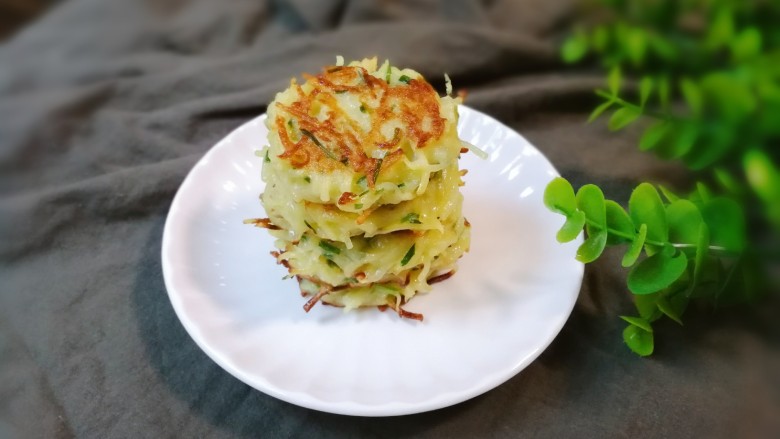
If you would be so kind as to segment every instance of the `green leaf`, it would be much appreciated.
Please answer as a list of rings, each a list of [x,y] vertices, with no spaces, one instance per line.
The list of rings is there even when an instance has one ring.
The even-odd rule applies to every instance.
[[[735,39],[732,40],[731,45],[732,56],[734,60],[738,62],[747,60],[760,54],[762,45],[762,36],[760,31],[754,27],[749,27],[737,35]]]
[[[638,233],[636,237],[625,254],[622,260],[622,267],[629,267],[633,265],[637,260],[641,253],[642,249],[644,246],[647,234],[647,224],[641,224]]]
[[[660,296],[656,303],[659,309],[662,313],[681,325],[683,325],[681,318],[682,311],[672,304],[669,299],[664,296]]]
[[[566,215],[571,215],[576,209],[576,201],[574,192],[570,183],[565,179],[561,177],[555,177],[547,186],[544,193],[544,203],[546,207],[554,212]]]
[[[405,75],[401,75],[398,80],[400,82],[407,84],[411,81],[411,78],[409,76]]]
[[[734,30],[733,16],[730,8],[722,7],[717,13],[709,29],[706,41],[710,49],[716,49],[721,46],[726,44],[733,38]]]
[[[772,160],[765,152],[755,149],[746,152],[743,159],[743,165],[747,181],[758,196],[766,202],[780,202],[780,170],[773,164]]]
[[[780,229],[780,170],[773,163],[770,157],[762,151],[754,149],[746,153],[743,158],[743,166],[747,181],[750,186],[753,190],[764,203],[767,213],[767,217]]]
[[[641,111],[636,108],[632,107],[623,107],[614,112],[608,124],[608,128],[612,131],[616,131],[621,129],[633,122],[641,115]]]
[[[655,35],[651,34],[650,43],[651,48],[656,52],[659,57],[666,61],[673,61],[677,58],[679,50],[673,42],[661,35]]]
[[[650,126],[646,129],[639,142],[639,150],[646,151],[656,147],[659,143],[670,131],[670,123],[663,121],[661,121]]]
[[[609,37],[607,29],[605,26],[598,26],[593,30],[591,38],[593,47],[596,51],[600,52],[605,50],[609,41]]]
[[[658,309],[656,303],[659,294],[650,294],[646,295],[634,295],[635,306],[641,317],[649,322],[656,320],[663,314]]]
[[[650,76],[644,76],[641,80],[639,85],[640,95],[640,106],[644,108],[651,94],[654,84],[654,79]]]
[[[658,90],[659,102],[664,110],[668,109],[670,103],[671,89],[670,82],[668,77],[664,76],[659,81],[658,86]]]
[[[621,319],[648,332],[653,332],[652,327],[648,321],[643,318],[639,317],[627,316],[620,316]]]
[[[669,240],[676,243],[693,244],[697,243],[699,238],[700,229],[703,219],[698,207],[690,201],[686,200],[678,200],[673,202],[666,207],[666,212],[669,231]]]
[[[702,182],[696,182],[696,193],[701,201],[705,202],[709,201],[712,197],[711,192],[707,186]]]
[[[645,330],[635,325],[628,325],[623,332],[623,338],[628,347],[635,353],[641,356],[648,356],[652,354],[654,349],[654,342],[653,333]]]
[[[671,203],[673,203],[681,198],[673,192],[668,188],[666,186],[658,185],[658,189],[660,189],[662,194],[664,194],[664,198]]]
[[[721,246],[730,251],[735,252],[739,252],[746,246],[746,228],[744,214],[742,207],[735,201],[731,199],[720,197],[715,197],[704,203],[701,209],[702,216],[709,229],[711,241],[711,245]]]
[[[637,67],[641,65],[644,59],[647,46],[647,40],[645,31],[639,28],[635,28],[628,31],[626,36],[625,43],[629,59],[632,61],[633,65]]]
[[[668,256],[666,252],[659,252],[645,259],[638,264],[630,271],[627,282],[630,291],[635,294],[650,294],[661,290],[669,286],[681,276],[686,271],[687,265],[687,259],[684,254],[679,253],[675,256]]]
[[[736,178],[728,171],[725,169],[719,167],[712,170],[715,178],[722,188],[729,192],[736,194],[740,194],[744,191],[742,183],[738,182]],[[777,183],[780,184],[780,181]]]
[[[577,238],[582,231],[586,221],[586,217],[583,211],[577,210],[569,216],[564,224],[558,232],[556,237],[558,242],[562,243],[569,242]]]
[[[567,63],[574,63],[581,60],[587,53],[588,49],[588,44],[587,37],[582,33],[576,33],[567,39],[564,43],[561,49],[561,55],[563,60]]]
[[[635,226],[626,212],[619,204],[611,200],[605,200],[606,216],[606,223],[608,228],[625,236],[621,236],[611,233],[609,235],[608,240],[608,244],[615,244],[628,241],[634,238],[626,238],[627,236],[632,237],[636,236]]]
[[[647,238],[651,240],[664,243],[668,241],[668,228],[664,206],[656,189],[648,183],[642,183],[633,191],[629,201],[629,213],[635,225],[638,224],[647,224]]]
[[[703,95],[699,86],[691,80],[687,78],[683,78],[680,83],[680,90],[686,102],[690,108],[693,114],[697,116],[701,114],[703,107],[704,100]]]
[[[607,81],[608,86],[609,90],[613,96],[617,96],[620,89],[621,84],[622,80],[622,74],[619,66],[614,66],[611,70],[608,76]]]
[[[596,107],[590,115],[588,120],[588,124],[592,122],[596,119],[614,104],[616,102],[613,100],[609,100]]]
[[[664,186],[663,185],[659,185],[658,187],[664,196],[670,203],[676,201],[680,199],[680,197],[675,194],[670,190]]]
[[[701,81],[701,90],[709,99],[710,107],[718,110],[721,117],[722,128],[733,129],[728,124],[743,120],[751,115],[756,109],[758,105],[758,97],[751,80],[734,73],[717,72],[706,75]]]
[[[592,184],[588,184],[581,187],[578,191],[576,197],[577,208],[585,213],[586,217],[597,227],[602,229],[606,229],[606,217],[605,198],[600,188]]]
[[[695,124],[686,124],[676,129],[669,142],[670,148],[668,157],[673,159],[682,157],[688,154],[692,149],[699,135],[699,127]]]
[[[584,263],[589,263],[597,259],[601,254],[605,248],[608,234],[606,230],[600,230],[596,229],[594,233],[588,236],[588,237],[578,249],[576,259]]]

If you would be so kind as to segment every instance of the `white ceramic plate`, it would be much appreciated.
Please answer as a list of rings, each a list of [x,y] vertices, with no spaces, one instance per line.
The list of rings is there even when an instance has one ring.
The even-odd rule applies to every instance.
[[[244,219],[266,216],[258,198],[264,187],[260,177],[261,159],[253,154],[266,143],[265,115],[246,123],[214,146],[194,167],[181,186],[173,202],[165,225],[162,248],[162,264],[168,295],[181,322],[193,339],[212,359],[231,374],[260,391],[293,404],[332,413],[372,416],[411,414],[449,406],[486,392],[519,373],[549,345],[569,316],[579,292],[584,267],[574,259],[578,242],[560,246],[554,236],[564,219],[543,207],[543,189],[557,173],[547,159],[520,135],[489,116],[461,106],[459,127],[460,137],[486,150],[491,157],[483,161],[471,153],[462,155],[461,167],[469,170],[464,188],[464,213],[472,225],[471,250],[461,260],[457,275],[435,286],[431,293],[415,297],[405,308],[425,315],[424,323],[400,318],[393,312],[364,309],[346,313],[337,308],[317,305],[307,315],[295,280],[281,280],[286,273],[268,253],[274,248],[268,232],[242,223]]]

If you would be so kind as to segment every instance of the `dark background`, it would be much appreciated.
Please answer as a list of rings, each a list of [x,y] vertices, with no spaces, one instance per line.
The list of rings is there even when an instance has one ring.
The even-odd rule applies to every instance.
[[[556,48],[577,13],[570,0],[423,1],[97,0],[43,1],[0,0],[0,438],[137,437],[774,437],[780,435],[780,333],[776,299],[750,309],[698,309],[688,313],[684,329],[669,321],[657,325],[655,354],[647,360],[635,356],[622,344],[620,315],[633,312],[616,252],[587,267],[581,297],[561,334],[538,360],[502,386],[470,401],[430,413],[394,418],[356,418],[319,413],[275,400],[239,382],[207,358],[184,331],[170,306],[163,283],[159,257],[162,228],[173,194],[192,165],[220,138],[259,113],[293,75],[317,71],[340,54],[350,59],[376,55],[436,79],[448,71],[457,89],[468,90],[467,104],[488,113],[527,136],[576,186],[593,181],[612,198],[625,202],[633,186],[646,179],[682,188],[688,182],[681,168],[636,151],[633,133],[609,134],[601,123],[584,123],[595,102],[592,92],[604,79],[595,68],[565,68],[559,61]]]

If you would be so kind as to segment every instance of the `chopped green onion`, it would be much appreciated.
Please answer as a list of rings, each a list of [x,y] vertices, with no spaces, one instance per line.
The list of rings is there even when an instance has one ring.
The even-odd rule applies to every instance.
[[[367,186],[366,177],[367,176],[363,175],[356,181],[356,185],[361,188],[366,188]]]
[[[344,283],[350,284],[354,284],[359,282],[358,281],[356,278],[352,277],[348,277],[344,279]]]
[[[330,158],[334,160],[339,161],[339,159],[332,151],[327,148],[309,131],[305,129],[301,128],[301,132],[312,140],[315,144],[317,146]]]
[[[407,265],[414,255],[415,253],[415,244],[413,244],[402,259],[400,265],[403,266]]]
[[[361,209],[363,208],[363,204],[361,203],[356,203],[354,206],[355,209]]]
[[[409,76],[405,75],[401,75],[398,80],[400,81],[398,82],[404,82],[402,83],[408,84],[411,80],[411,78]]]
[[[377,183],[378,177],[380,172],[381,166],[383,162],[383,159],[380,158],[374,171],[373,177],[374,183],[375,184]]]
[[[317,232],[315,228],[305,220],[304,221],[305,225],[310,229],[316,234]]]
[[[384,289],[389,290],[394,292],[398,292],[401,290],[398,287],[384,284],[375,284],[375,287]]]
[[[397,127],[394,129],[394,133],[392,141],[391,139],[392,142],[397,144],[400,140],[401,138],[402,132],[401,128]]]
[[[337,90],[336,89],[335,94],[342,94],[347,92],[347,90]]]
[[[364,104],[361,104],[359,108],[362,113],[366,113],[367,110]]]
[[[334,268],[341,268],[335,262],[326,255],[327,260],[327,264],[331,267]]]
[[[266,150],[264,160],[265,162],[269,162],[271,161],[269,157],[269,152],[270,151]]]
[[[333,254],[340,254],[340,249],[337,247],[325,241],[321,240],[319,244],[319,247],[324,250],[328,253]]]
[[[389,84],[391,80],[391,66],[388,62],[388,65],[386,75],[386,82]]]
[[[288,127],[293,128],[293,121],[292,119],[288,119],[287,123]]]
[[[420,224],[422,224],[419,219],[419,215],[417,213],[411,212],[410,212],[401,219],[401,223]]]
[[[396,186],[399,188],[403,188],[405,187],[405,183],[400,183]]]
[[[311,182],[311,178],[308,176],[304,176],[304,181],[307,181],[305,182],[309,183]]]

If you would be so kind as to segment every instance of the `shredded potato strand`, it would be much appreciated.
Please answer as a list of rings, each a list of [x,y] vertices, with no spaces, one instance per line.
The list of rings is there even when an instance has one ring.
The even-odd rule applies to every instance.
[[[303,309],[308,312],[319,302],[349,309],[367,306],[393,309],[400,317],[422,321],[424,316],[402,308],[416,294],[431,291],[431,285],[453,276],[457,260],[469,249],[470,225],[462,215],[462,197],[459,191],[465,171],[459,170],[457,160],[465,146],[457,136],[457,104],[461,101],[448,95],[440,97],[430,84],[416,72],[384,64],[378,68],[375,58],[345,65],[341,58],[335,66],[326,66],[319,75],[305,75],[303,84],[292,80],[288,89],[278,94],[268,110],[269,145],[257,154],[264,159],[262,176],[267,188],[260,197],[269,218],[252,219],[246,222],[266,229],[276,239],[274,257],[298,282],[302,295],[309,297]]]

